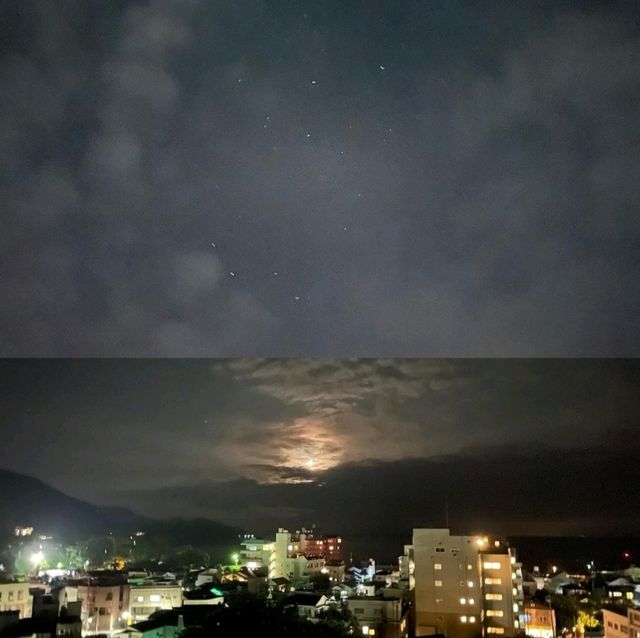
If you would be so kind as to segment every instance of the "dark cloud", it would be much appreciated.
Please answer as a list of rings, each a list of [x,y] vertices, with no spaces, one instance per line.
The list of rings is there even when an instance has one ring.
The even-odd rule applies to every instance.
[[[417,516],[434,522],[448,499],[453,520],[473,526],[502,525],[513,533],[529,530],[620,529],[636,509],[632,476],[640,411],[640,366],[636,360],[336,360],[193,360],[5,360],[0,367],[3,443],[0,453],[0,467],[33,474],[73,495],[105,503],[124,505],[156,515],[203,515],[246,526],[277,525],[280,515],[293,523],[321,521],[328,526],[408,526]]]
[[[638,353],[638,201],[639,12],[634,2],[491,2],[478,8],[469,2],[204,2],[200,0],[96,3],[7,0],[0,9],[5,35],[0,53],[0,141],[0,191],[5,213],[0,248],[0,353],[7,355],[193,355],[197,356],[350,355],[630,355]]]
[[[356,551],[370,551],[374,545],[388,558],[401,551],[403,539],[407,543],[414,526],[446,526],[447,517],[452,529],[465,533],[482,532],[510,535],[567,535],[636,534],[640,532],[634,513],[640,504],[628,472],[638,452],[637,445],[628,439],[627,450],[613,450],[603,445],[576,450],[559,448],[553,445],[501,446],[435,458],[345,465],[325,472],[320,483],[262,485],[248,481],[202,484],[126,494],[126,498],[154,516],[168,511],[183,515],[195,511],[202,516],[213,516],[260,533],[269,533],[282,524],[294,528],[315,523],[321,530],[336,530],[347,536]]]

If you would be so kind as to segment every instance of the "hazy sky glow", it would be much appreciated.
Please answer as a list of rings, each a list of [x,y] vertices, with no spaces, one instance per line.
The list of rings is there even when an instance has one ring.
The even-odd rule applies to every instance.
[[[450,501],[452,517],[465,524],[482,524],[521,532],[633,530],[638,494],[628,472],[637,453],[640,363],[628,360],[285,360],[234,360],[31,360],[2,362],[1,389],[4,441],[0,454],[0,467],[32,474],[74,495],[96,502],[127,505],[150,515],[200,515],[246,526],[297,525],[316,520],[356,529],[376,521],[380,529],[429,521],[440,524],[444,498]]]
[[[3,34],[0,55],[0,199],[4,205],[0,248],[0,354],[16,356],[269,356],[640,355],[638,252],[640,76],[639,4],[632,0],[489,0],[481,3],[459,0],[181,0],[89,2],[82,0],[2,0],[0,11]]]

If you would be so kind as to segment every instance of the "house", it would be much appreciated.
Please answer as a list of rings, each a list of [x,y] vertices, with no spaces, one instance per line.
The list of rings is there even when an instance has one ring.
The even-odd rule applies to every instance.
[[[183,596],[182,587],[174,582],[151,582],[149,581],[142,584],[131,584],[129,598],[129,617],[134,624],[148,619],[153,612],[162,609],[171,609],[182,605]]]
[[[406,600],[399,598],[388,598],[381,596],[351,596],[346,601],[346,606],[358,622],[364,634],[381,638],[407,638],[409,634],[409,606]]]
[[[32,614],[32,597],[30,593],[30,587],[29,583],[21,582],[11,580],[4,582],[0,582],[0,612],[7,611],[18,611],[21,618],[29,618]]]
[[[284,607],[295,606],[300,617],[312,619],[316,617],[322,611],[329,609],[329,602],[327,596],[320,594],[308,592],[295,592],[287,596],[283,604]]]
[[[0,633],[0,638],[81,638],[82,623],[79,616],[62,616],[52,618],[48,617],[32,618],[23,619],[4,627]]]

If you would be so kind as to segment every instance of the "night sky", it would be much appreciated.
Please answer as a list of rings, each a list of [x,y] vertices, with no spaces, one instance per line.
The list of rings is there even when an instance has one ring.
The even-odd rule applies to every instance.
[[[222,0],[76,1],[3,0],[0,4],[0,206],[0,356],[627,356],[640,354],[639,308],[640,94],[640,4],[634,0],[463,1],[459,0]],[[195,451],[200,478],[210,477],[209,453],[227,451],[216,463],[215,476],[239,475],[261,479],[280,458],[257,445],[241,460],[236,451],[246,432],[239,423],[212,436],[211,447],[197,445],[194,427],[206,432],[197,403],[160,427],[185,430],[184,442],[176,443],[177,478],[195,479],[183,455]],[[383,451],[367,425],[355,423],[358,447],[343,453],[341,438],[316,460],[322,467],[368,456],[389,460],[491,444],[489,409],[454,436],[439,425],[396,425],[426,432],[408,447],[400,436],[384,439]],[[108,440],[111,428],[142,465],[129,478],[132,488],[144,487],[148,458],[123,433],[124,415],[115,423],[99,422]],[[278,424],[288,411],[314,412],[266,389],[260,399]],[[534,433],[501,414],[498,427],[519,442]],[[66,427],[94,430],[98,415],[78,409]],[[49,452],[31,442],[50,465],[31,465],[41,473],[61,462],[55,444]],[[555,405],[531,406],[546,435]],[[21,435],[1,452],[9,463],[25,447]],[[129,435],[155,449],[153,429],[146,427]],[[60,411],[37,405],[37,428]],[[584,444],[599,431],[590,415]],[[224,398],[222,413],[234,413],[233,396]],[[255,378],[251,370],[241,373],[241,385]],[[244,418],[251,423],[257,408],[251,403]],[[320,441],[327,433],[311,428]]]
[[[33,475],[72,495],[97,503],[123,505],[150,516],[203,516],[256,531],[272,532],[279,526],[317,525],[346,534],[409,534],[413,525],[444,526],[447,503],[452,527],[465,531],[484,530],[508,534],[640,533],[637,514],[640,503],[636,477],[640,407],[640,360],[311,360],[193,360],[4,360],[0,365],[3,442],[0,448],[0,467]]]

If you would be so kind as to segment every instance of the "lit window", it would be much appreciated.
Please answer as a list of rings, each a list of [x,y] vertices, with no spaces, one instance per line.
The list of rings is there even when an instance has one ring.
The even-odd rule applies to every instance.
[[[517,603],[514,603],[513,606],[513,610],[516,614],[519,610],[519,607]]]
[[[435,601],[436,604],[442,604],[444,601],[444,599],[442,598],[436,598]]]
[[[466,599],[464,598],[460,598],[460,603],[461,605],[465,605],[466,603]]]
[[[484,596],[486,600],[494,600],[499,601],[503,599],[503,598],[502,594],[498,593],[488,593]]]
[[[503,581],[499,578],[485,578],[485,585],[501,585]]]
[[[475,600],[472,598],[471,597],[468,601],[469,604],[471,605],[475,604]]]
[[[504,634],[504,628],[500,627],[487,627],[486,632],[489,634]]]
[[[469,622],[471,623],[475,623],[476,621],[476,617],[474,616],[470,616],[469,618]]]
[[[150,603],[151,602],[159,602],[161,598],[160,595],[156,594],[153,594],[149,596]]]
[[[461,618],[460,619],[462,623],[467,623],[467,616],[461,616]]]
[[[470,588],[474,587],[474,582],[472,581],[468,581],[467,584],[469,588],[470,586]]]
[[[488,561],[483,563],[484,570],[485,569],[500,569],[501,566],[499,562],[488,562]]]
[[[515,586],[512,590],[513,595],[516,596],[517,596],[518,592],[518,590]]]
[[[626,598],[629,600],[633,600],[634,594],[633,596],[633,592],[626,592]]]
[[[441,580],[435,580],[434,583],[435,587],[442,587],[443,585],[443,581]]]
[[[439,563],[435,563],[434,566],[434,570],[442,570],[442,564]]]
[[[369,633],[369,626],[367,625],[363,625],[361,629],[362,629],[362,634],[364,635],[368,635]]]
[[[472,570],[473,568],[474,567],[470,564],[467,564],[467,570]]]
[[[136,602],[140,603],[144,602],[144,597],[142,596],[137,596],[136,601]]]
[[[504,615],[502,610],[496,610],[490,609],[486,611],[487,618],[488,617],[503,617],[503,615]]]

